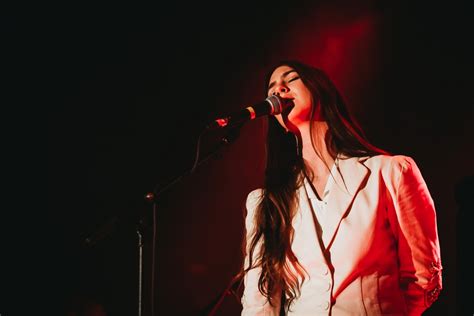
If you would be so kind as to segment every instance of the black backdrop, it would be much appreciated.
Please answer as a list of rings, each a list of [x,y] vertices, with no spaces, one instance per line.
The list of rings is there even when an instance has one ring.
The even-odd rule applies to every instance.
[[[460,242],[465,238],[472,208],[473,142],[472,50],[469,46],[473,30],[468,8],[464,3],[427,4],[399,4],[376,1],[355,2],[337,1],[331,4],[315,1],[255,5],[250,3],[194,4],[169,4],[167,8],[96,7],[58,8],[62,14],[44,14],[34,23],[26,23],[21,15],[3,17],[3,33],[12,44],[19,44],[26,33],[33,43],[18,56],[14,48],[9,59],[33,62],[34,80],[49,96],[36,104],[33,117],[15,131],[33,141],[28,147],[12,141],[21,158],[13,160],[21,165],[12,171],[19,204],[32,192],[47,187],[48,212],[39,212],[35,203],[3,221],[5,250],[4,289],[8,294],[1,300],[0,313],[12,316],[29,307],[41,314],[67,314],[87,306],[101,308],[109,315],[137,315],[137,295],[138,261],[136,223],[144,218],[144,316],[150,310],[151,248],[151,207],[142,197],[156,185],[163,186],[192,165],[197,137],[203,124],[216,115],[239,109],[246,104],[262,100],[263,70],[273,61],[286,57],[303,57],[325,67],[341,87],[373,143],[394,152],[413,156],[418,163],[436,203],[444,269],[444,291],[427,315],[461,314],[462,302],[467,312],[472,313],[464,289],[473,276],[467,267],[468,246]],[[260,184],[263,170],[262,119],[244,125],[237,140],[161,196],[158,204],[154,294],[156,315],[197,315],[218,296],[240,264],[240,241],[243,230],[243,203],[247,193]],[[376,16],[375,31],[377,35],[371,46],[338,52],[342,60],[315,60],[307,56],[321,56],[320,30],[307,25],[325,25],[337,36],[339,28],[358,16]],[[45,147],[48,151],[46,163],[40,163],[41,178],[15,171],[42,160],[37,156]],[[228,295],[216,315],[238,315],[240,310],[237,300]],[[47,114],[47,138],[31,127],[42,115]],[[203,151],[209,150],[222,135],[210,135],[203,140]],[[20,68],[12,67],[14,79],[21,80]],[[300,39],[298,53],[292,53],[297,33]],[[90,246],[83,242],[88,236],[95,240]]]

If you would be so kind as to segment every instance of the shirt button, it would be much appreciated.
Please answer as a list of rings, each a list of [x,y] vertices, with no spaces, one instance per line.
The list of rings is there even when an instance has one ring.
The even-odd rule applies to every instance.
[[[331,288],[331,283],[328,283],[326,289],[326,291],[329,291]]]
[[[327,301],[325,302],[324,302],[319,305],[322,309],[327,310],[329,309],[329,302]]]

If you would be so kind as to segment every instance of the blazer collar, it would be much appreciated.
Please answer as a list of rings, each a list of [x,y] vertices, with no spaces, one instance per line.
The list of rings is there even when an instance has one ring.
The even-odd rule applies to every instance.
[[[334,176],[334,183],[327,197],[327,216],[323,230],[322,238],[324,250],[328,250],[331,246],[340,224],[350,211],[350,207],[355,197],[359,191],[364,185],[369,174],[369,169],[362,163],[369,157],[355,157],[351,158],[337,157],[335,172],[329,176]],[[307,196],[304,184],[300,189],[300,201],[310,202]]]

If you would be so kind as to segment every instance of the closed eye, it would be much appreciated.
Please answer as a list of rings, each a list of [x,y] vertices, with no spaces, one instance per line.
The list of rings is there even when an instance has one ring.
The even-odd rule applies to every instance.
[[[293,78],[289,80],[288,79],[288,83],[294,81],[298,79],[299,79],[301,78],[297,76]]]

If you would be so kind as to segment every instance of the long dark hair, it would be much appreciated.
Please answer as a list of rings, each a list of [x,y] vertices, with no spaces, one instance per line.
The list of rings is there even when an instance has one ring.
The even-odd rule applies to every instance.
[[[274,306],[274,299],[281,295],[286,301],[288,310],[293,301],[300,295],[301,284],[305,281],[304,270],[291,248],[294,230],[291,224],[297,208],[297,192],[303,181],[303,176],[307,171],[303,159],[297,147],[300,146],[295,135],[287,132],[282,128],[274,117],[269,117],[266,148],[266,164],[263,194],[256,210],[254,222],[256,226],[255,233],[248,242],[245,250],[249,258],[249,265],[243,269],[244,273],[255,267],[261,267],[261,272],[258,284],[259,290],[268,300],[270,304]],[[350,114],[341,94],[325,72],[320,69],[295,61],[282,61],[271,68],[266,77],[265,98],[267,93],[270,76],[277,67],[284,65],[291,67],[298,73],[302,81],[312,93],[313,99],[313,114],[316,104],[320,104],[323,116],[328,125],[329,139],[329,153],[335,157],[340,154],[347,157],[356,157],[371,156],[388,153],[369,143],[361,128]],[[258,243],[263,243],[258,253],[254,254]]]

